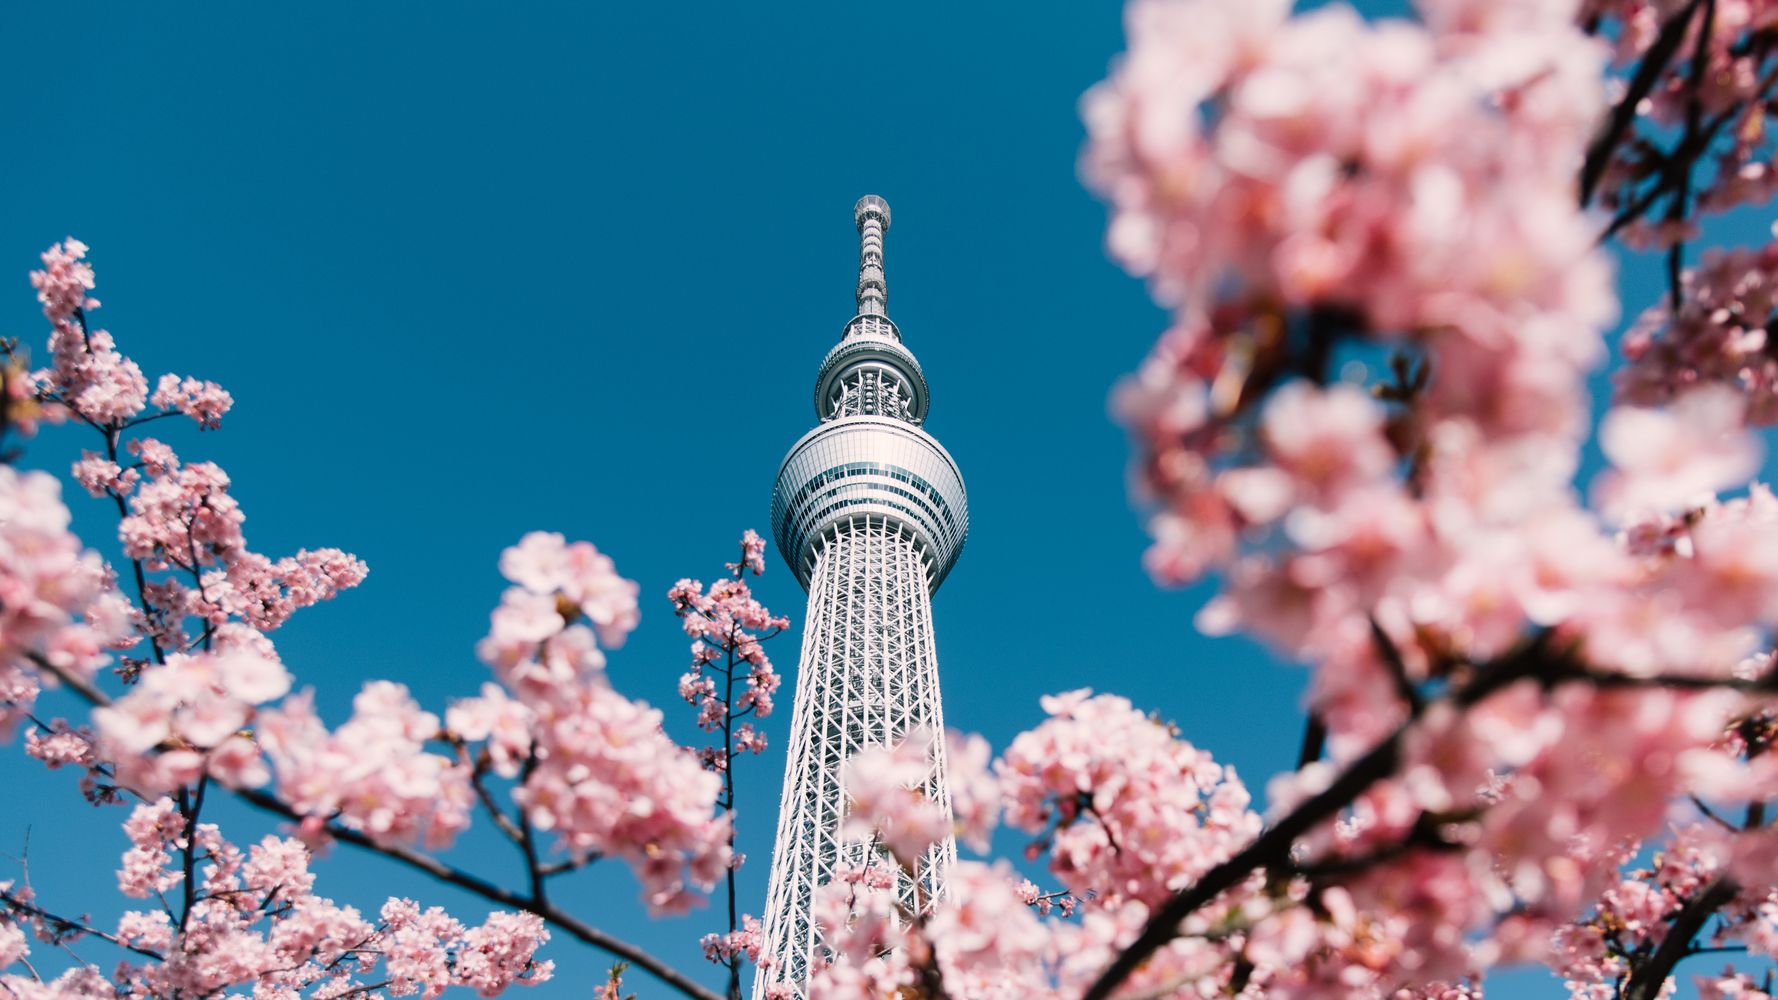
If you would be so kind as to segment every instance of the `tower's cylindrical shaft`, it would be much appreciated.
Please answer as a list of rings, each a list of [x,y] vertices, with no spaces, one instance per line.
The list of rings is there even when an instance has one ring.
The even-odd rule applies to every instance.
[[[768,987],[780,984],[799,997],[821,943],[813,909],[816,893],[847,865],[862,865],[872,858],[870,844],[840,835],[847,801],[842,783],[845,763],[863,748],[895,744],[917,730],[934,736],[924,793],[950,810],[944,775],[943,721],[937,676],[926,559],[917,536],[893,520],[867,516],[839,524],[815,552],[794,704],[790,744],[764,926],[766,944],[753,995],[764,998]],[[912,879],[900,875],[899,892],[911,910],[934,898],[957,851],[948,837],[921,859],[918,891]]]

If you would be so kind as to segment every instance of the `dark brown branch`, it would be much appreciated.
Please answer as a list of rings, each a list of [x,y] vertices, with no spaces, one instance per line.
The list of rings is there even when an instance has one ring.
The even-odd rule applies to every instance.
[[[1105,1000],[1148,958],[1178,935],[1181,921],[1259,869],[1283,869],[1289,866],[1294,842],[1348,806],[1374,784],[1393,773],[1400,762],[1402,742],[1419,715],[1413,713],[1392,734],[1350,764],[1326,788],[1295,807],[1242,850],[1158,907],[1134,942],[1122,951],[1084,995],[1083,1000]],[[1467,709],[1517,680],[1538,676],[1548,682],[1577,673],[1573,663],[1563,652],[1549,648],[1549,636],[1543,633],[1519,649],[1483,667],[1471,680],[1439,700]]]
[[[1446,839],[1439,829],[1450,817],[1438,817],[1422,812],[1402,839],[1362,854],[1326,858],[1311,862],[1293,863],[1288,874],[1301,876],[1313,881],[1360,873],[1402,857],[1413,851],[1449,852],[1462,849],[1462,845]]]
[[[165,961],[165,956],[154,950],[132,945],[120,938],[80,922],[59,916],[20,899],[4,891],[0,891],[0,908],[9,909],[48,922],[57,932],[74,932],[99,939],[117,947],[156,961]]]
[[[1683,140],[1666,159],[1660,170],[1660,180],[1636,196],[1630,204],[1620,209],[1600,235],[1597,242],[1601,244],[1638,219],[1658,201],[1676,188],[1683,172],[1674,167],[1700,156],[1720,132],[1735,116],[1739,107],[1731,107],[1713,117],[1701,128],[1696,136]]]
[[[198,846],[196,842],[197,823],[208,785],[208,775],[202,775],[199,779],[194,796],[189,796],[184,788],[180,788],[178,805],[185,822],[182,836],[184,842],[181,852],[183,877],[182,882],[182,905],[178,920],[178,929],[181,934],[186,930],[196,901],[195,865]]]
[[[1691,802],[1705,817],[1714,822],[1724,829],[1732,833],[1739,833],[1740,829],[1715,812],[1709,805],[1696,795],[1694,794],[1689,796]]]
[[[520,837],[518,843],[525,860],[532,898],[541,903],[546,902],[546,877],[537,851],[535,831],[528,812],[521,808],[519,812]],[[520,782],[522,787],[533,774],[539,760],[534,747],[527,757]]]
[[[1693,142],[1700,131],[1703,111],[1700,94],[1715,22],[1716,0],[1704,0],[1703,17],[1693,53],[1687,84],[1688,93],[1684,132],[1685,142]],[[1680,176],[1677,189],[1668,207],[1668,221],[1675,226],[1684,221],[1691,202],[1693,172],[1702,150],[1696,155],[1687,157],[1677,165]],[[1677,315],[1683,305],[1683,269],[1685,242],[1681,239],[1675,239],[1667,254],[1670,309]]]
[[[1683,675],[1661,674],[1638,676],[1579,668],[1572,668],[1554,676],[1555,681],[1567,680],[1584,682],[1603,689],[1642,688],[1665,688],[1679,690],[1733,690],[1745,693],[1769,695],[1778,694],[1778,670],[1752,679],[1716,677],[1704,675]]]
[[[1212,869],[1192,885],[1174,895],[1153,914],[1136,940],[1113,961],[1084,995],[1082,1000],[1105,1000],[1139,966],[1178,934],[1182,920],[1259,869],[1288,870],[1293,842],[1352,803],[1372,785],[1392,774],[1399,764],[1402,742],[1422,712],[1414,707],[1409,718],[1388,737],[1345,768],[1326,789],[1304,801],[1229,860]],[[1667,675],[1637,677],[1590,670],[1577,663],[1565,651],[1551,648],[1549,635],[1545,632],[1503,657],[1480,667],[1472,679],[1439,700],[1466,710],[1516,681],[1535,677],[1547,689],[1565,683],[1591,683],[1604,688],[1661,687],[1688,689],[1720,688],[1770,694],[1778,685],[1778,668],[1755,680]]]
[[[552,862],[540,864],[537,869],[539,875],[546,878],[552,877],[576,871],[600,859],[601,855],[593,854],[580,858],[569,857]]]
[[[1638,105],[1649,95],[1681,45],[1691,21],[1702,0],[1691,0],[1684,9],[1669,19],[1643,58],[1624,95],[1612,110],[1599,134],[1588,147],[1579,180],[1579,203],[1583,207],[1589,204],[1613,154],[1635,119]]]
[[[63,670],[35,652],[26,651],[25,655],[40,669],[54,677],[77,694],[91,705],[98,707],[108,706],[112,703],[110,697],[89,680]]]
[[[1370,632],[1373,643],[1389,672],[1395,685],[1397,694],[1412,714],[1417,714],[1423,707],[1422,700],[1410,676],[1400,651],[1372,615],[1369,619]]]
[[[147,596],[147,582],[145,569],[141,559],[131,557],[130,561],[137,590],[138,604],[149,627],[145,633],[155,662],[165,663],[165,653],[161,646],[159,637],[153,631],[154,615]],[[105,441],[107,458],[114,465],[118,464],[120,432],[117,428],[99,428]],[[108,488],[107,492],[113,500],[120,519],[128,517],[128,507],[121,494]],[[84,331],[85,320],[82,314],[82,326]]]
[[[486,776],[487,760],[469,760],[465,747],[459,746],[459,761],[470,769],[470,785],[487,813],[506,837],[523,848],[524,834],[508,815],[501,809],[483,780]]]
[[[1328,734],[1326,726],[1319,713],[1311,709],[1308,714],[1298,759],[1297,768],[1299,770],[1311,763],[1320,759],[1324,751]]]
[[[1625,1000],[1657,1000],[1666,981],[1679,961],[1689,953],[1692,940],[1711,916],[1734,897],[1739,888],[1728,878],[1720,878],[1707,885],[1682,908],[1669,927],[1657,950],[1644,962],[1633,967],[1630,979],[1622,995]]]

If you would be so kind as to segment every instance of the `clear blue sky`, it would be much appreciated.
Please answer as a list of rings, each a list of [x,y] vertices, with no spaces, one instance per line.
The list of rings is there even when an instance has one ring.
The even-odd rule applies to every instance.
[[[0,168],[0,330],[40,346],[44,331],[24,275],[43,247],[71,232],[94,246],[104,324],[145,368],[219,380],[238,398],[220,434],[169,433],[186,457],[218,460],[234,477],[252,547],[273,556],[333,544],[366,558],[372,575],[360,590],[299,616],[274,638],[336,724],[362,678],[399,679],[437,710],[486,679],[472,651],[499,593],[498,552],[532,528],[594,541],[643,587],[643,626],[610,668],[621,690],[667,708],[676,732],[693,737],[673,690],[686,654],[663,594],[679,575],[712,577],[743,527],[764,532],[777,461],[811,422],[815,368],[851,313],[856,244],[849,208],[861,193],[880,192],[895,208],[887,255],[891,310],[934,387],[929,426],[961,463],[970,492],[972,537],[934,606],[947,720],[1001,745],[1038,719],[1041,694],[1083,686],[1130,694],[1258,784],[1294,760],[1303,674],[1240,640],[1206,640],[1190,624],[1205,591],[1161,592],[1139,570],[1144,536],[1127,500],[1127,449],[1105,406],[1110,386],[1137,363],[1166,318],[1102,252],[1103,210],[1076,180],[1077,100],[1122,46],[1115,3],[404,4],[10,6],[2,17],[5,155]],[[30,828],[32,875],[43,900],[58,909],[112,913],[120,812],[94,814],[77,803],[73,779],[0,755],[0,851],[16,854]],[[571,909],[685,967],[700,967],[695,937],[718,926],[715,910],[656,925],[644,921],[630,876],[610,862],[557,890]],[[774,747],[740,775],[744,909],[761,907],[789,715],[789,697],[767,726]],[[320,891],[367,907],[398,891],[479,919],[480,903],[341,849],[324,864]],[[585,996],[607,959],[559,938],[559,980],[534,996]],[[496,878],[518,871],[501,842],[474,836],[455,857]],[[34,442],[26,463],[62,471],[86,440],[66,429]],[[803,593],[774,554],[762,596],[801,625]],[[114,525],[97,500],[69,497],[86,537],[110,547]],[[265,824],[235,808],[220,814],[236,840],[255,840]],[[794,633],[771,650],[787,673],[797,661]],[[666,990],[636,974],[644,999]]]

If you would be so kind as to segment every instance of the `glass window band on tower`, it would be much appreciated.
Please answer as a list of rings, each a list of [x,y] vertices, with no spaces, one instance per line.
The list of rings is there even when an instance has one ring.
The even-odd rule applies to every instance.
[[[814,545],[841,520],[867,512],[905,522],[929,560],[929,584],[934,591],[955,564],[967,535],[967,503],[962,479],[954,460],[936,440],[919,428],[890,418],[871,416],[842,417],[820,425],[793,446],[782,465],[773,498],[772,517],[776,543],[803,585],[808,586]]]

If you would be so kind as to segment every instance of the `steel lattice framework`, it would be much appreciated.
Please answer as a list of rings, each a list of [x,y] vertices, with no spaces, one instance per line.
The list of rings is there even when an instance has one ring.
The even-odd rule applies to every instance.
[[[811,911],[814,895],[842,866],[864,864],[876,847],[839,836],[847,805],[841,774],[848,759],[864,748],[895,743],[917,730],[941,735],[944,731],[931,617],[931,595],[954,565],[967,533],[967,503],[962,478],[949,454],[922,428],[929,401],[924,375],[887,314],[882,248],[890,211],[883,199],[867,195],[854,208],[861,246],[856,315],[822,365],[814,399],[821,424],[794,445],[779,471],[771,515],[778,547],[809,592],[783,794],[764,919],[765,948],[753,995],[781,983],[801,997],[812,959],[823,945]],[[909,908],[928,906],[940,893],[957,850],[949,837],[923,857],[915,879],[902,875],[898,891]],[[948,811],[943,739],[932,739],[924,792]]]

